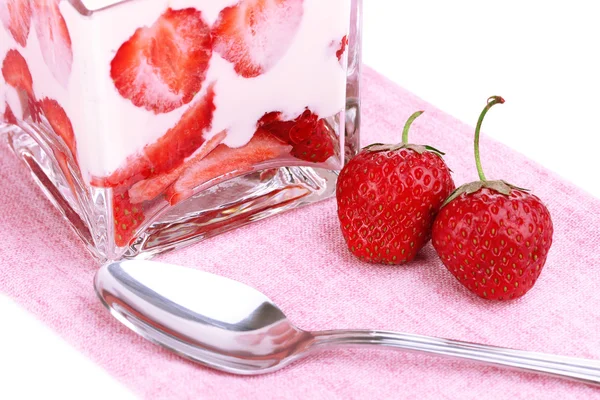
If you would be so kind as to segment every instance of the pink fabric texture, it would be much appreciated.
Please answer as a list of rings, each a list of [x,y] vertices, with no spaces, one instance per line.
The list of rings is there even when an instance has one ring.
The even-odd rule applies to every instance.
[[[506,303],[488,302],[469,294],[443,266],[429,244],[414,263],[398,267],[368,265],[360,262],[347,252],[338,224],[334,199],[254,224],[164,256],[159,260],[190,266],[233,278],[258,288],[276,301],[298,326],[312,330],[344,328],[386,329],[573,356],[600,359],[600,274],[600,201],[504,146],[485,137],[481,140],[484,165],[489,178],[502,178],[523,187],[531,188],[549,206],[555,225],[555,240],[545,269],[535,288],[524,298]],[[152,399],[334,399],[411,399],[600,398],[600,389],[558,379],[422,355],[364,349],[330,351],[306,359],[278,373],[255,378],[231,376],[193,364],[143,340],[115,321],[95,297],[91,281],[98,266],[4,145],[0,152],[0,291],[6,293],[143,398]],[[369,69],[365,70],[364,81],[362,143],[400,141],[402,126],[409,115],[420,108],[427,112],[413,125],[411,142],[430,144],[448,153],[446,159],[458,184],[477,179],[472,153],[473,128],[441,112]]]

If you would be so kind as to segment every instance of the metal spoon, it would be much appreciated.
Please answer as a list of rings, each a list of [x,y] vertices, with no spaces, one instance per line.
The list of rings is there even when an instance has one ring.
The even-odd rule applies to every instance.
[[[187,358],[207,366],[233,374],[256,375],[276,371],[313,352],[337,346],[356,345],[385,346],[392,348],[427,353],[548,374],[572,379],[590,384],[600,384],[600,361],[572,358],[408,334],[382,331],[355,331],[345,330],[314,332],[306,332],[294,326],[271,300],[253,288],[239,282],[212,274],[179,266],[147,261],[124,261],[104,265],[95,276],[95,289],[102,302],[118,320],[143,337]]]

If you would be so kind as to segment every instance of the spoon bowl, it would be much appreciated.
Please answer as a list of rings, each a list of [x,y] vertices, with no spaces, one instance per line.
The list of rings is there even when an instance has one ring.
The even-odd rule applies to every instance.
[[[358,345],[363,346],[378,346],[439,355],[557,376],[596,385],[600,384],[600,361],[589,360],[516,350],[452,340],[387,331],[343,330],[308,332],[296,327],[275,303],[262,293],[244,284],[227,278],[193,269],[164,263],[136,260],[105,264],[97,273],[94,282],[97,295],[115,318],[143,337],[182,356],[212,368],[238,375],[255,375],[274,372],[315,351],[336,346]]]
[[[315,341],[312,335],[295,327],[269,298],[255,289],[236,281],[208,273],[179,266],[145,261],[123,261],[106,265],[98,271],[95,280],[95,289],[100,299],[115,318],[140,335],[149,340],[196,362],[230,373],[250,375],[275,371],[297,359]]]

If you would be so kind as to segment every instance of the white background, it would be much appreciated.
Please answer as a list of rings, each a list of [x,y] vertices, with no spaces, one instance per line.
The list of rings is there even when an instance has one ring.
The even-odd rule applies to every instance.
[[[364,58],[366,63],[431,103],[473,126],[488,96],[497,94],[504,96],[508,103],[490,113],[484,126],[485,132],[523,153],[600,198],[600,180],[595,174],[599,169],[596,153],[600,147],[600,15],[596,10],[597,0],[544,1],[538,0],[467,1],[463,0],[365,0]],[[0,331],[0,399],[125,399],[134,397],[126,389],[11,301],[0,296],[0,313],[3,327]]]
[[[494,108],[484,122],[484,132],[524,154],[600,198],[600,177],[593,171],[600,171],[597,152],[600,148],[600,3],[596,0],[412,0],[365,0],[365,45],[364,50],[365,62],[417,95],[452,115],[474,126],[487,98],[492,95],[502,95],[507,104]]]

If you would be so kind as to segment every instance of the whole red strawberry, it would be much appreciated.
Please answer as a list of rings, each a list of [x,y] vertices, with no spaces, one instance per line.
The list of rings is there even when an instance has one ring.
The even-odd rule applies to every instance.
[[[436,214],[445,200],[455,188],[449,169],[441,157],[442,153],[428,146],[408,145],[408,132],[411,125],[423,112],[416,112],[408,121],[404,129],[403,143],[396,145],[386,145],[376,144],[363,149],[340,173],[337,186],[338,214],[343,235],[351,252],[360,259],[368,262],[392,264],[401,264],[412,260],[421,249],[431,238],[431,229]]]
[[[489,99],[487,105],[482,113],[477,126],[475,138],[475,156],[480,180],[463,186],[456,190],[446,202],[435,221],[433,229],[433,245],[445,266],[468,289],[482,298],[496,300],[508,300],[522,296],[533,287],[542,270],[552,243],[553,227],[549,211],[536,196],[523,189],[518,188],[503,181],[487,181],[481,167],[479,152],[479,139],[482,122],[489,109],[495,105],[505,101],[497,96]]]

